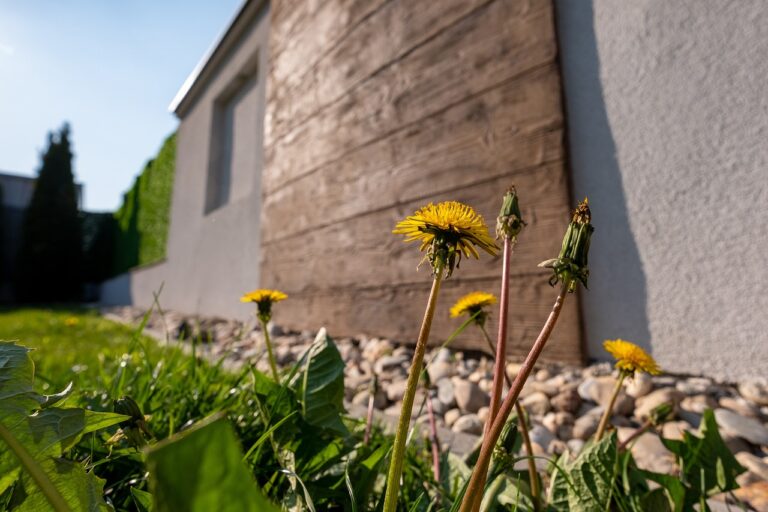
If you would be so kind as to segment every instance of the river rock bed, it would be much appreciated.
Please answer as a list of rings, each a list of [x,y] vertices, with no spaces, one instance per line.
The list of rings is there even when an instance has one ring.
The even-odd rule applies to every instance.
[[[638,374],[633,380],[627,380],[614,406],[612,420],[621,442],[637,430],[656,406],[669,401],[674,407],[674,416],[660,428],[640,435],[630,446],[639,467],[660,472],[675,473],[674,456],[660,443],[659,432],[666,438],[681,439],[684,431],[697,431],[704,409],[713,408],[723,439],[747,472],[738,477],[745,497],[756,488],[764,489],[768,478],[768,380],[752,380],[736,383],[718,382],[705,376],[659,375]],[[594,432],[615,385],[617,374],[610,363],[600,362],[584,367],[541,364],[534,369],[521,394],[521,402],[530,417],[533,448],[538,455],[555,455],[567,450],[578,452]],[[428,351],[425,361],[431,361],[428,370],[432,387],[430,396],[438,425],[452,431],[476,436],[481,434],[488,415],[489,392],[492,381],[493,360],[486,355],[435,348]],[[375,408],[395,420],[399,414],[408,370],[413,353],[412,347],[385,339],[361,336],[334,339],[345,364],[345,397],[349,406],[357,410],[368,405],[373,375],[377,376],[379,385],[373,396]],[[225,358],[225,364],[237,367],[249,362],[264,372],[269,371],[262,334],[254,321],[244,323],[226,319],[190,317],[167,311],[163,316],[153,313],[146,324],[149,333],[160,339],[186,339],[195,336],[204,341],[198,349],[213,359]],[[314,332],[283,332],[279,327],[269,326],[278,365],[287,366],[295,362],[314,340]],[[137,325],[145,314],[137,308],[121,307],[104,310],[105,317]],[[426,407],[420,408],[427,392],[420,388],[414,411],[416,421],[426,421]],[[521,367],[518,362],[509,362],[507,372],[513,379]]]

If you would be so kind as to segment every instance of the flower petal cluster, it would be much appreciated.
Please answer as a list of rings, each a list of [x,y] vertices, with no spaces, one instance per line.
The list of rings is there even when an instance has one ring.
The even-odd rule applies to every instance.
[[[451,318],[456,318],[466,313],[471,316],[486,307],[495,304],[497,300],[496,296],[490,293],[479,291],[474,291],[462,297],[451,307],[450,312]]]
[[[258,303],[267,301],[271,303],[278,302],[286,299],[287,295],[281,291],[268,289],[258,289],[244,294],[239,301],[246,303],[249,302],[254,302]]]
[[[398,223],[392,233],[406,235],[405,242],[421,241],[420,251],[428,250],[425,259],[429,261],[435,274],[440,268],[445,268],[447,276],[451,275],[453,269],[459,265],[462,256],[479,258],[478,247],[491,255],[497,255],[498,247],[490,235],[482,216],[469,206],[455,201],[449,201],[436,204],[430,203]]]
[[[240,301],[246,303],[252,302],[257,304],[258,310],[258,318],[265,323],[269,322],[271,319],[271,308],[272,304],[286,299],[287,295],[281,291],[268,289],[258,289],[247,293],[241,297]]]
[[[605,340],[604,347],[617,361],[615,367],[631,375],[638,371],[645,372],[653,375],[657,375],[661,373],[661,369],[653,358],[640,347],[628,341],[620,339],[614,340]]]

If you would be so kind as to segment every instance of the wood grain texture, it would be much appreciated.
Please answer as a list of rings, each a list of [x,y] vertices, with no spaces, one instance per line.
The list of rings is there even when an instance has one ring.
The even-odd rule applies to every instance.
[[[395,130],[402,130],[461,101],[510,79],[552,62],[556,52],[551,9],[535,11],[528,17],[513,17],[508,12],[516,0],[497,0],[463,18],[424,45],[378,72],[359,87],[349,90],[342,100],[309,119],[277,140],[272,129],[274,114],[269,117],[270,131],[265,143],[269,172],[264,181],[265,192],[270,193],[276,188],[288,186],[293,180],[316,170],[320,165],[344,158],[351,150],[390,135]],[[278,102],[270,102],[270,110],[279,111],[283,106]],[[298,145],[302,151],[294,151]]]
[[[442,193],[448,193],[483,179],[515,172],[562,159],[561,103],[551,100],[558,97],[559,83],[553,67],[547,67],[533,73],[524,80],[512,80],[426,119],[417,125],[371,144],[357,148],[340,161],[320,167],[318,171],[266,195],[263,243],[306,231],[314,226]],[[313,209],[295,209],[296,204],[313,204]],[[563,169],[559,168],[552,172],[561,177]],[[542,185],[537,185],[537,193],[542,191]]]
[[[563,139],[563,118],[551,0],[444,0],[440,2],[328,0],[290,0],[273,4],[263,187],[261,284],[285,290],[292,297],[275,317],[278,323],[301,330],[326,325],[334,335],[370,334],[409,342],[416,334],[430,284],[429,268],[415,269],[421,257],[417,247],[390,233],[396,222],[429,201],[458,200],[473,205],[493,227],[503,193],[511,183],[517,186],[528,225],[513,256],[509,353],[523,356],[548,314],[557,291],[547,285],[548,274],[535,265],[557,254],[570,211]],[[444,285],[432,337],[435,344],[455,329],[459,322],[448,319],[448,308],[460,295],[478,289],[499,293],[501,259],[484,255],[480,261],[466,260]],[[544,358],[579,363],[582,358],[578,297],[571,295]],[[457,339],[458,346],[481,350],[485,344],[474,332]]]

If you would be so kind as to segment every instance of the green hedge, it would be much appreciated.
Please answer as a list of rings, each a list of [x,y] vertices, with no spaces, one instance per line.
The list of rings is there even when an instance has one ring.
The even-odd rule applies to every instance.
[[[176,152],[176,133],[166,139],[156,157],[148,162],[142,172],[136,179],[130,190],[125,194],[123,203],[114,215],[117,226],[115,245],[114,273],[119,274],[137,266],[145,265],[165,259]]]

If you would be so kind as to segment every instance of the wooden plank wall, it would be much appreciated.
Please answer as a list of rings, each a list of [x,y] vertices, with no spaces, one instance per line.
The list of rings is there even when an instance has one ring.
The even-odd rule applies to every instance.
[[[282,289],[292,297],[276,313],[278,323],[294,328],[316,328],[324,324],[334,336],[363,333],[414,342],[430,285],[429,269],[415,270],[422,254],[390,233],[396,222],[430,201],[459,200],[476,207],[493,227],[503,191],[515,183],[529,227],[524,231],[512,264],[510,355],[525,354],[549,312],[555,293],[536,264],[557,254],[570,210],[564,161],[563,120],[552,0],[287,0],[272,2],[270,62],[265,137],[266,167],[263,178],[262,285]],[[448,317],[448,308],[461,294],[478,289],[499,293],[500,258],[484,257],[480,262],[467,260],[444,286],[431,342],[438,343],[459,325]],[[568,301],[545,358],[578,363],[582,358],[580,324],[577,299]],[[485,346],[474,331],[456,341],[462,347],[480,349]]]

